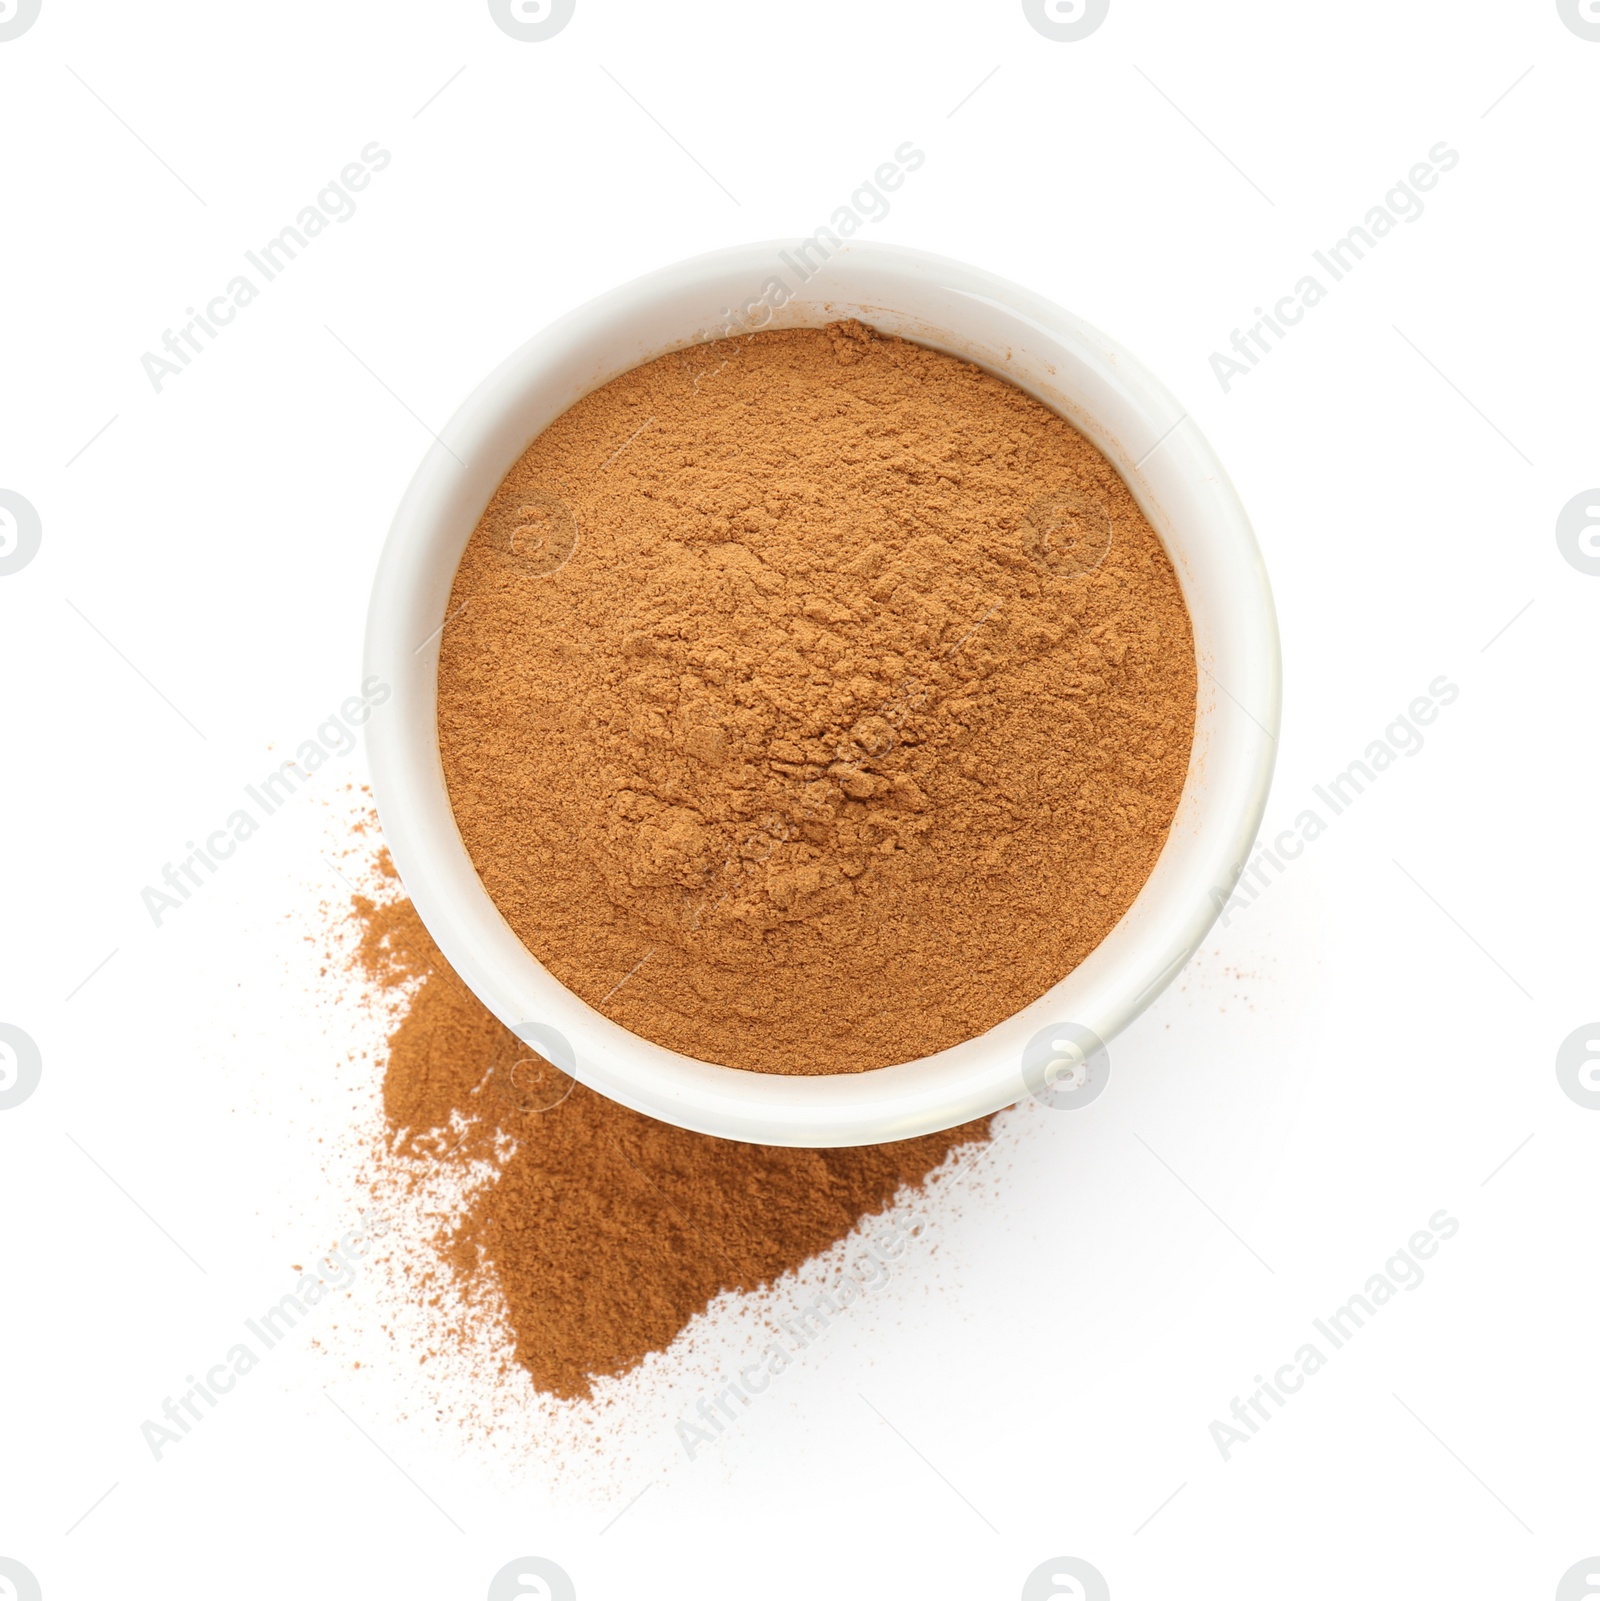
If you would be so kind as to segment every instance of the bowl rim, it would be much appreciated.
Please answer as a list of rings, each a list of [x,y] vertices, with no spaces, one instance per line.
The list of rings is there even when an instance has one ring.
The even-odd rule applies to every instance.
[[[1139,361],[1098,329],[1039,295],[981,269],[905,246],[852,241],[822,246],[819,239],[742,244],[677,262],[599,295],[528,339],[476,386],[429,448],[399,503],[379,560],[368,611],[363,674],[390,692],[365,729],[379,823],[405,889],[444,956],[490,1012],[588,1087],[645,1114],[705,1134],[762,1144],[820,1147],[877,1143],[938,1131],[996,1111],[1040,1090],[1038,1042],[1058,1026],[1080,1028],[1107,1044],[1173,980],[1208,933],[1248,861],[1270,789],[1281,707],[1281,664],[1273,595],[1249,520],[1221,464],[1186,410]],[[1194,746],[1177,813],[1152,875],[1106,940],[1047,994],[978,1037],[919,1060],[852,1074],[784,1076],[703,1063],[632,1034],[580,1000],[537,961],[494,906],[461,841],[445,785],[435,726],[439,646],[460,551],[504,474],[536,435],[585,393],[655,356],[729,333],[805,325],[858,314],[874,325],[961,356],[1037,395],[1109,457],[1170,553],[1195,630],[1198,691]]]

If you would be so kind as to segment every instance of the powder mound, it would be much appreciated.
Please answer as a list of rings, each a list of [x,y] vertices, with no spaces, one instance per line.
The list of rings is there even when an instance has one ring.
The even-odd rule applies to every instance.
[[[1128,908],[1155,863],[1180,797],[1192,739],[1196,676],[1189,620],[1166,552],[1109,462],[1065,422],[1020,390],[960,360],[846,322],[722,341],[652,361],[584,398],[535,440],[495,494],[458,567],[441,647],[438,725],[444,769],[460,832],[490,894],[524,943],[561,981],[624,1027],[697,1058],[787,1074],[858,1071],[926,1055],[982,1033],[1039,996],[1085,958]]]
[[[404,999],[405,1010],[390,1038],[383,1090],[389,1138],[412,1172],[490,1161],[498,1170],[438,1242],[444,1262],[472,1304],[489,1306],[509,1325],[518,1359],[539,1390],[565,1399],[591,1395],[596,1378],[626,1374],[652,1352],[664,1350],[723,1291],[755,1291],[799,1267],[921,1182],[959,1146],[988,1139],[987,1120],[896,1145],[823,1151],[770,1148],[718,1140],[655,1122],[588,1091],[539,1058],[483,1008],[448,967],[398,886],[386,856],[380,870],[395,893],[356,897],[352,906],[363,933],[355,961],[366,980]]]

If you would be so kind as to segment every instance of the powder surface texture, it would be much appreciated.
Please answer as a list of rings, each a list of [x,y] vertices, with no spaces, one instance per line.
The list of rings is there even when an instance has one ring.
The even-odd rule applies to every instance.
[[[921,1181],[960,1146],[988,1139],[988,1120],[893,1145],[826,1151],[769,1148],[717,1140],[653,1121],[594,1094],[533,1054],[482,1007],[445,963],[385,864],[389,887],[353,902],[362,936],[355,960],[362,977],[404,997],[405,1009],[390,1038],[382,1093],[391,1147],[414,1171],[491,1162],[498,1172],[437,1241],[445,1269],[475,1305],[489,1305],[508,1322],[517,1358],[541,1392],[565,1398],[590,1395],[595,1378],[624,1375],[650,1353],[663,1350],[721,1291],[752,1291],[801,1266]]]
[[[1117,473],[1092,445],[1038,401],[972,365],[850,322],[723,341],[666,356],[610,382],[559,417],[525,452],[494,496],[459,565],[441,645],[438,725],[444,770],[461,834],[491,896],[531,952],[583,999],[634,1032],[703,1060],[772,1073],[854,1072],[922,1056],[982,1033],[1043,994],[1099,944],[1138,894],[1163,845],[1187,772],[1197,691],[1191,630],[1171,562]]]

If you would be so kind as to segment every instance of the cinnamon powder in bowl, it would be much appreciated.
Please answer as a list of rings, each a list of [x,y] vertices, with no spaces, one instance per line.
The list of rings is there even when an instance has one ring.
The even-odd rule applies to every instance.
[[[1035,1001],[1083,961],[1130,908],[1163,850],[1189,767],[1196,703],[1195,643],[1177,578],[1163,545],[1108,459],[1056,413],[1009,383],[955,357],[848,322],[735,337],[662,356],[595,389],[547,426],[511,468],[467,544],[454,579],[438,659],[438,747],[459,833],[491,899],[530,952],[579,998],[634,1034],[704,1062],[774,1074],[850,1074],[929,1056],[985,1032]]]
[[[1245,509],[1191,416],[1130,352],[1059,305],[973,265],[854,239],[807,265],[792,240],[742,245],[664,267],[565,314],[486,375],[436,438],[397,508],[371,593],[364,664],[393,694],[366,729],[375,801],[406,890],[452,968],[502,1024],[580,1082],[639,1113],[701,1133],[768,1146],[827,1147],[894,1142],[962,1125],[1086,1070],[1172,979],[1201,943],[1240,874],[1265,809],[1279,719],[1281,674],[1271,591]]]

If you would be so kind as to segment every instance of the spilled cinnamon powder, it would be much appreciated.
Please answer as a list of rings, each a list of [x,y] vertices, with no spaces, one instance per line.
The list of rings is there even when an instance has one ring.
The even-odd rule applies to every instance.
[[[1040,996],[1092,952],[1135,899],[1162,849],[1187,773],[1197,689],[1190,623],[1166,552],[1109,461],[1046,406],[972,365],[852,322],[723,341],[654,360],[585,397],[536,438],[493,497],[459,564],[442,637],[437,714],[442,761],[460,833],[489,893],[519,937],[558,979],[622,1026],[696,1058],[781,1074],[855,1072],[927,1055],[984,1032]],[[626,1200],[612,1213],[619,1249],[630,1207],[642,1208],[641,1257],[662,1239],[687,1247],[693,1231],[654,1186],[673,1136],[582,1096],[566,1123],[608,1118],[604,1160]],[[767,1154],[761,1182],[814,1207],[819,1239],[889,1173],[872,1153]],[[660,1327],[719,1273],[748,1279],[768,1259],[734,1207],[706,1198],[725,1268],[700,1251],[683,1286],[662,1293]],[[496,1233],[501,1254],[542,1247]],[[699,1157],[710,1176],[737,1155]]]
[[[564,1399],[590,1395],[595,1379],[629,1373],[649,1352],[662,1351],[723,1291],[751,1292],[795,1270],[922,1181],[959,1146],[988,1139],[988,1120],[914,1140],[856,1149],[809,1151],[726,1142],[655,1122],[592,1093],[537,1056],[487,1012],[446,964],[400,888],[385,854],[380,892],[353,899],[361,937],[355,960],[361,977],[402,1000],[405,1009],[388,1042],[383,1101],[390,1149],[411,1162],[458,1169],[486,1161],[497,1169],[439,1241],[446,1271],[468,1300],[495,1307],[508,1325],[517,1358],[539,1391]]]

